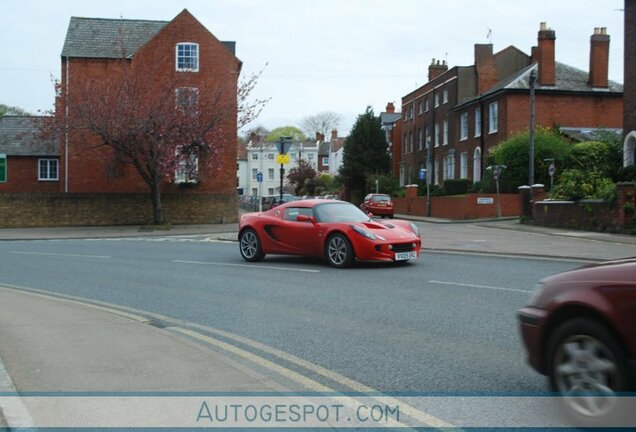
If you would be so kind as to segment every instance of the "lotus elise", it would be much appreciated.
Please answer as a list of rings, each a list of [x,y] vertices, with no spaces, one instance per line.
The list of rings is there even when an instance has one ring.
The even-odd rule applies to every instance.
[[[350,266],[354,261],[391,261],[402,262],[417,258],[420,254],[421,240],[418,228],[415,224],[402,220],[392,220],[385,222],[375,221],[351,203],[335,200],[304,200],[286,203],[263,213],[248,213],[241,216],[239,224],[239,246],[242,257],[249,262],[261,261],[267,254],[297,255],[315,257],[323,257],[333,267],[342,268]]]

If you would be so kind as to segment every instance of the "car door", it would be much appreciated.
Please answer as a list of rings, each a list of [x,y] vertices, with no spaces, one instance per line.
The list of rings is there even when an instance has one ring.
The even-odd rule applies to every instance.
[[[312,256],[321,256],[320,245],[320,228],[310,220],[298,221],[297,216],[302,215],[314,218],[313,209],[309,207],[294,207],[286,207],[282,213],[282,222],[280,226],[273,231],[274,236],[289,249],[289,252],[299,255]]]

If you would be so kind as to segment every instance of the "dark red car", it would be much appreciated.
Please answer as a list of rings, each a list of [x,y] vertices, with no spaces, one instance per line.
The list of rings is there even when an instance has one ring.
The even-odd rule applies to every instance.
[[[636,258],[588,266],[548,277],[540,281],[529,305],[518,312],[521,334],[527,350],[529,364],[540,373],[548,376],[551,389],[561,394],[571,417],[589,423],[603,425],[621,415],[634,415],[636,408],[633,401],[628,411],[618,412],[617,408],[625,398],[606,397],[636,390]]]
[[[384,217],[388,217],[392,218],[394,215],[394,204],[391,197],[386,194],[368,194],[364,199],[364,200],[360,207],[365,213],[371,213],[378,216]]]
[[[400,219],[382,223],[374,220],[351,203],[335,200],[314,199],[289,202],[262,213],[248,213],[241,216],[239,224],[239,247],[242,257],[249,262],[261,261],[267,254],[279,254],[324,257],[330,265],[340,268],[349,266],[355,261],[407,261],[418,257],[421,249],[421,240],[417,225]]]

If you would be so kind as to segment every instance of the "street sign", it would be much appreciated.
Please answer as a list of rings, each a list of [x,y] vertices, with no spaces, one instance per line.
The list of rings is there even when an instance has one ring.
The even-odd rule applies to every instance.
[[[500,174],[499,172],[499,168],[495,168],[493,172],[493,178],[496,182],[498,179]]]
[[[257,175],[257,182],[262,182],[263,180],[263,176],[262,172],[258,172]]]
[[[7,159],[6,154],[0,154],[0,183],[3,183],[7,181]]]
[[[290,161],[290,155],[288,154],[278,154],[276,158],[276,163],[283,164],[288,164]]]
[[[477,200],[477,204],[480,205],[491,205],[495,202],[494,201],[492,197],[478,197]]]
[[[292,143],[291,137],[281,137],[275,144],[279,154],[287,154],[287,153],[291,147]]]
[[[556,167],[554,163],[551,163],[548,170],[549,175],[552,177],[554,176],[556,169]]]
[[[426,169],[423,168],[419,170],[419,180],[425,180],[426,178]]]

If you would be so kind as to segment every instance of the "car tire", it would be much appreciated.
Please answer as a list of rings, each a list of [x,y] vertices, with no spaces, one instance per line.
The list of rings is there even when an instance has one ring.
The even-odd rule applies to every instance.
[[[333,234],[328,239],[325,246],[325,257],[327,261],[332,267],[339,268],[345,268],[350,266],[354,260],[354,252],[351,244],[347,237],[342,234]]]
[[[260,240],[255,230],[251,228],[247,228],[240,233],[239,240],[239,247],[241,255],[247,262],[257,262],[262,260],[265,256],[264,252],[263,252]]]
[[[616,397],[616,393],[631,391],[631,380],[625,354],[613,332],[600,322],[585,318],[577,318],[565,322],[556,329],[548,340],[547,351],[547,373],[551,389],[561,394],[560,401],[567,417],[577,426],[586,427],[619,425],[626,421],[634,419],[634,415],[627,407],[627,398]]]

